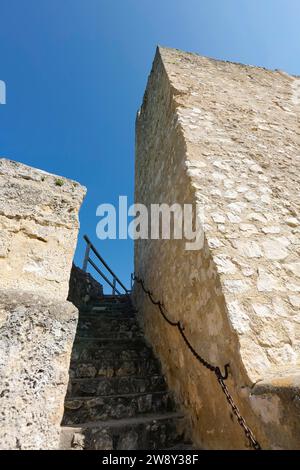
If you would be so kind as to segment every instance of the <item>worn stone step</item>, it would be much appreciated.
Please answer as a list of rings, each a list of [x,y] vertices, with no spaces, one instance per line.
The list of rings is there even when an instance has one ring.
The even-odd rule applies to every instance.
[[[108,336],[130,338],[134,336],[139,336],[143,335],[143,334],[137,321],[135,318],[124,319],[120,318],[116,319],[112,319],[110,318],[92,316],[88,318],[80,317],[79,320],[77,330],[77,335],[80,337],[101,337]]]
[[[87,320],[94,321],[98,320],[106,323],[110,321],[111,322],[115,321],[116,322],[129,322],[134,323],[138,325],[136,314],[131,312],[122,313],[118,312],[107,312],[103,311],[96,314],[91,312],[92,311],[85,311],[84,313],[79,315],[79,321]]]
[[[72,357],[72,361],[108,360],[113,358],[117,355],[119,359],[124,361],[141,358],[142,359],[153,358],[153,353],[150,347],[145,342],[143,338],[139,338],[130,340],[126,339],[98,338],[78,338],[78,336],[73,346]]]
[[[133,307],[129,305],[123,304],[111,304],[103,303],[100,303],[96,304],[89,304],[89,306],[90,310],[97,311],[102,312],[100,311],[105,311],[110,312],[108,311],[116,312],[125,311],[131,313],[135,312],[134,311]]]
[[[132,311],[128,310],[122,309],[119,310],[115,309],[98,308],[88,308],[86,307],[85,309],[81,309],[79,318],[91,318],[89,317],[98,318],[106,318],[110,320],[117,319],[136,319],[136,313]]]
[[[92,321],[95,320],[95,325],[98,321],[100,325],[102,323],[109,325],[110,321],[111,323],[116,322],[122,325],[122,323],[126,323],[129,321],[135,322],[135,324],[139,327],[137,319],[135,315],[106,313],[97,314],[88,312],[84,312],[86,313],[80,313],[79,318],[79,322],[81,323],[86,320]]]
[[[127,330],[127,331],[120,329],[119,332],[117,328],[115,331],[103,330],[102,328],[92,329],[94,328],[86,329],[87,328],[82,329],[78,327],[77,332],[80,337],[88,339],[91,338],[98,338],[109,339],[114,336],[115,340],[122,340],[140,338],[144,336],[143,332],[137,329],[135,330]]]
[[[119,296],[115,297],[111,296],[103,296],[102,298],[96,299],[91,300],[89,304],[93,306],[100,306],[104,305],[110,307],[118,307],[122,306],[128,308],[133,308],[129,297],[127,296]]]
[[[113,324],[120,324],[130,322],[139,326],[139,324],[135,313],[125,312],[127,313],[111,312],[101,312],[97,313],[89,311],[84,312],[79,314],[79,324],[85,321],[89,321],[96,325],[101,323],[106,324],[116,322]]]
[[[65,450],[71,449],[78,450],[152,450],[165,449],[169,447],[173,447],[184,441],[184,431],[186,424],[185,419],[181,413],[166,413],[162,415],[151,415],[136,417],[136,418],[87,423],[76,426],[63,426],[61,432],[60,449]]]
[[[125,294],[123,295],[107,295],[107,294],[102,297],[98,299],[98,302],[105,302],[110,303],[108,302],[115,303],[130,303],[130,297],[127,297],[129,296]],[[93,300],[97,302],[97,299],[95,299]]]
[[[160,363],[155,359],[133,359],[124,361],[119,357],[117,356],[110,359],[89,361],[71,361],[70,370],[70,378],[94,378],[98,376],[103,377],[125,376],[138,375],[144,376],[149,375],[156,375],[161,373]]]
[[[102,298],[104,299],[92,299],[94,300],[90,301],[90,305],[97,306],[101,306],[103,305],[111,307],[122,307],[133,308],[133,306],[128,299],[121,301],[115,301],[112,299]]]
[[[141,359],[145,359],[145,360],[153,358],[153,353],[150,349],[146,347],[142,348],[129,349],[125,347],[116,347],[112,350],[111,348],[97,348],[97,342],[96,344],[87,346],[80,344],[73,347],[72,357],[72,361],[91,361],[100,360],[104,361],[112,359],[117,355],[120,361],[128,361]]]
[[[99,305],[103,304],[115,306],[116,305],[122,305],[127,306],[132,308],[133,307],[131,303],[128,299],[118,300],[116,300],[105,298],[103,300],[95,299],[93,300],[93,304],[99,304]]]
[[[197,449],[188,441],[189,442],[184,442],[184,440],[180,442],[179,442],[175,445],[171,447],[168,447],[161,450],[167,450],[171,451],[178,450],[191,451],[202,450],[204,449]]]
[[[68,387],[67,397],[86,396],[95,396],[119,394],[160,392],[166,390],[166,383],[163,375],[152,375],[143,377],[139,376],[111,377],[103,377],[92,379],[88,378],[71,380]]]
[[[65,411],[63,421],[63,425],[79,424],[83,422],[113,419],[119,419],[130,418],[141,414],[150,413],[161,413],[169,411],[174,411],[174,402],[170,392],[163,391],[163,392],[136,394],[113,395],[97,397],[78,397],[70,398],[65,400]]]

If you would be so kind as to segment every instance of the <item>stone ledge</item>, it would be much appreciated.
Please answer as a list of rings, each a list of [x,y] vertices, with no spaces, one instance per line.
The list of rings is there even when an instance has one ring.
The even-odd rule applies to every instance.
[[[282,367],[278,369],[277,374],[275,370],[271,372],[269,376],[260,381],[255,384],[250,393],[250,403],[254,412],[258,415],[265,427],[265,431],[272,443],[272,449],[299,449],[300,421],[300,372],[299,367]]]

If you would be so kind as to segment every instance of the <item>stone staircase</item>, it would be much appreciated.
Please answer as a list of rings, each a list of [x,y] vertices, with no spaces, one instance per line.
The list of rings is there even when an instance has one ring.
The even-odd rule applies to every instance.
[[[137,321],[134,311],[127,296],[105,296],[80,312],[78,327],[73,349],[70,368],[70,377],[61,432],[61,449],[113,450],[118,449],[127,450],[148,449],[185,449],[190,446],[184,442],[185,421],[183,415],[176,411],[172,395],[168,390],[158,361],[149,345],[146,341]]]

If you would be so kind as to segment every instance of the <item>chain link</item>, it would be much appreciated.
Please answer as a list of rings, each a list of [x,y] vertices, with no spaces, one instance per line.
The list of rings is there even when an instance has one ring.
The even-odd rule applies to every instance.
[[[256,450],[261,450],[261,446],[260,445],[256,439],[253,433],[242,416],[229,391],[225,383],[224,384],[224,380],[221,376],[219,377],[217,376],[218,381],[222,389],[222,390],[226,397],[227,401],[236,417],[238,422],[243,429],[246,436],[252,448]]]
[[[215,374],[227,401],[231,408],[233,413],[236,417],[239,424],[242,428],[252,448],[256,450],[261,450],[261,447],[250,428],[246,423],[232,397],[224,381],[228,378],[228,374],[229,364],[225,364],[224,368],[224,372],[223,376],[219,367],[211,364],[202,357],[193,347],[184,333],[184,327],[180,321],[171,321],[165,311],[164,305],[160,301],[156,301],[153,296],[152,292],[146,289],[143,280],[134,275],[133,274],[132,279],[141,285],[142,289],[148,296],[153,305],[158,307],[162,316],[169,325],[177,328],[185,343],[192,354],[203,366]]]

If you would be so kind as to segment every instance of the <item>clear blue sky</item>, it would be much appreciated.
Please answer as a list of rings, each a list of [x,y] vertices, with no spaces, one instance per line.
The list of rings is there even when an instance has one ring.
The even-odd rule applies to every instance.
[[[157,44],[195,52],[216,58],[282,69],[300,76],[300,0],[0,0],[0,80],[5,80],[7,87],[7,104],[0,107],[0,155],[74,179],[88,187],[88,194],[81,211],[81,237],[86,232],[95,241],[100,251],[123,281],[128,281],[133,267],[133,245],[131,241],[97,241],[95,231],[97,220],[95,213],[97,206],[103,202],[116,203],[119,195],[127,195],[133,203],[134,169],[134,126],[136,112],[140,104]],[[80,239],[75,261],[80,264],[82,259],[83,244]]]

